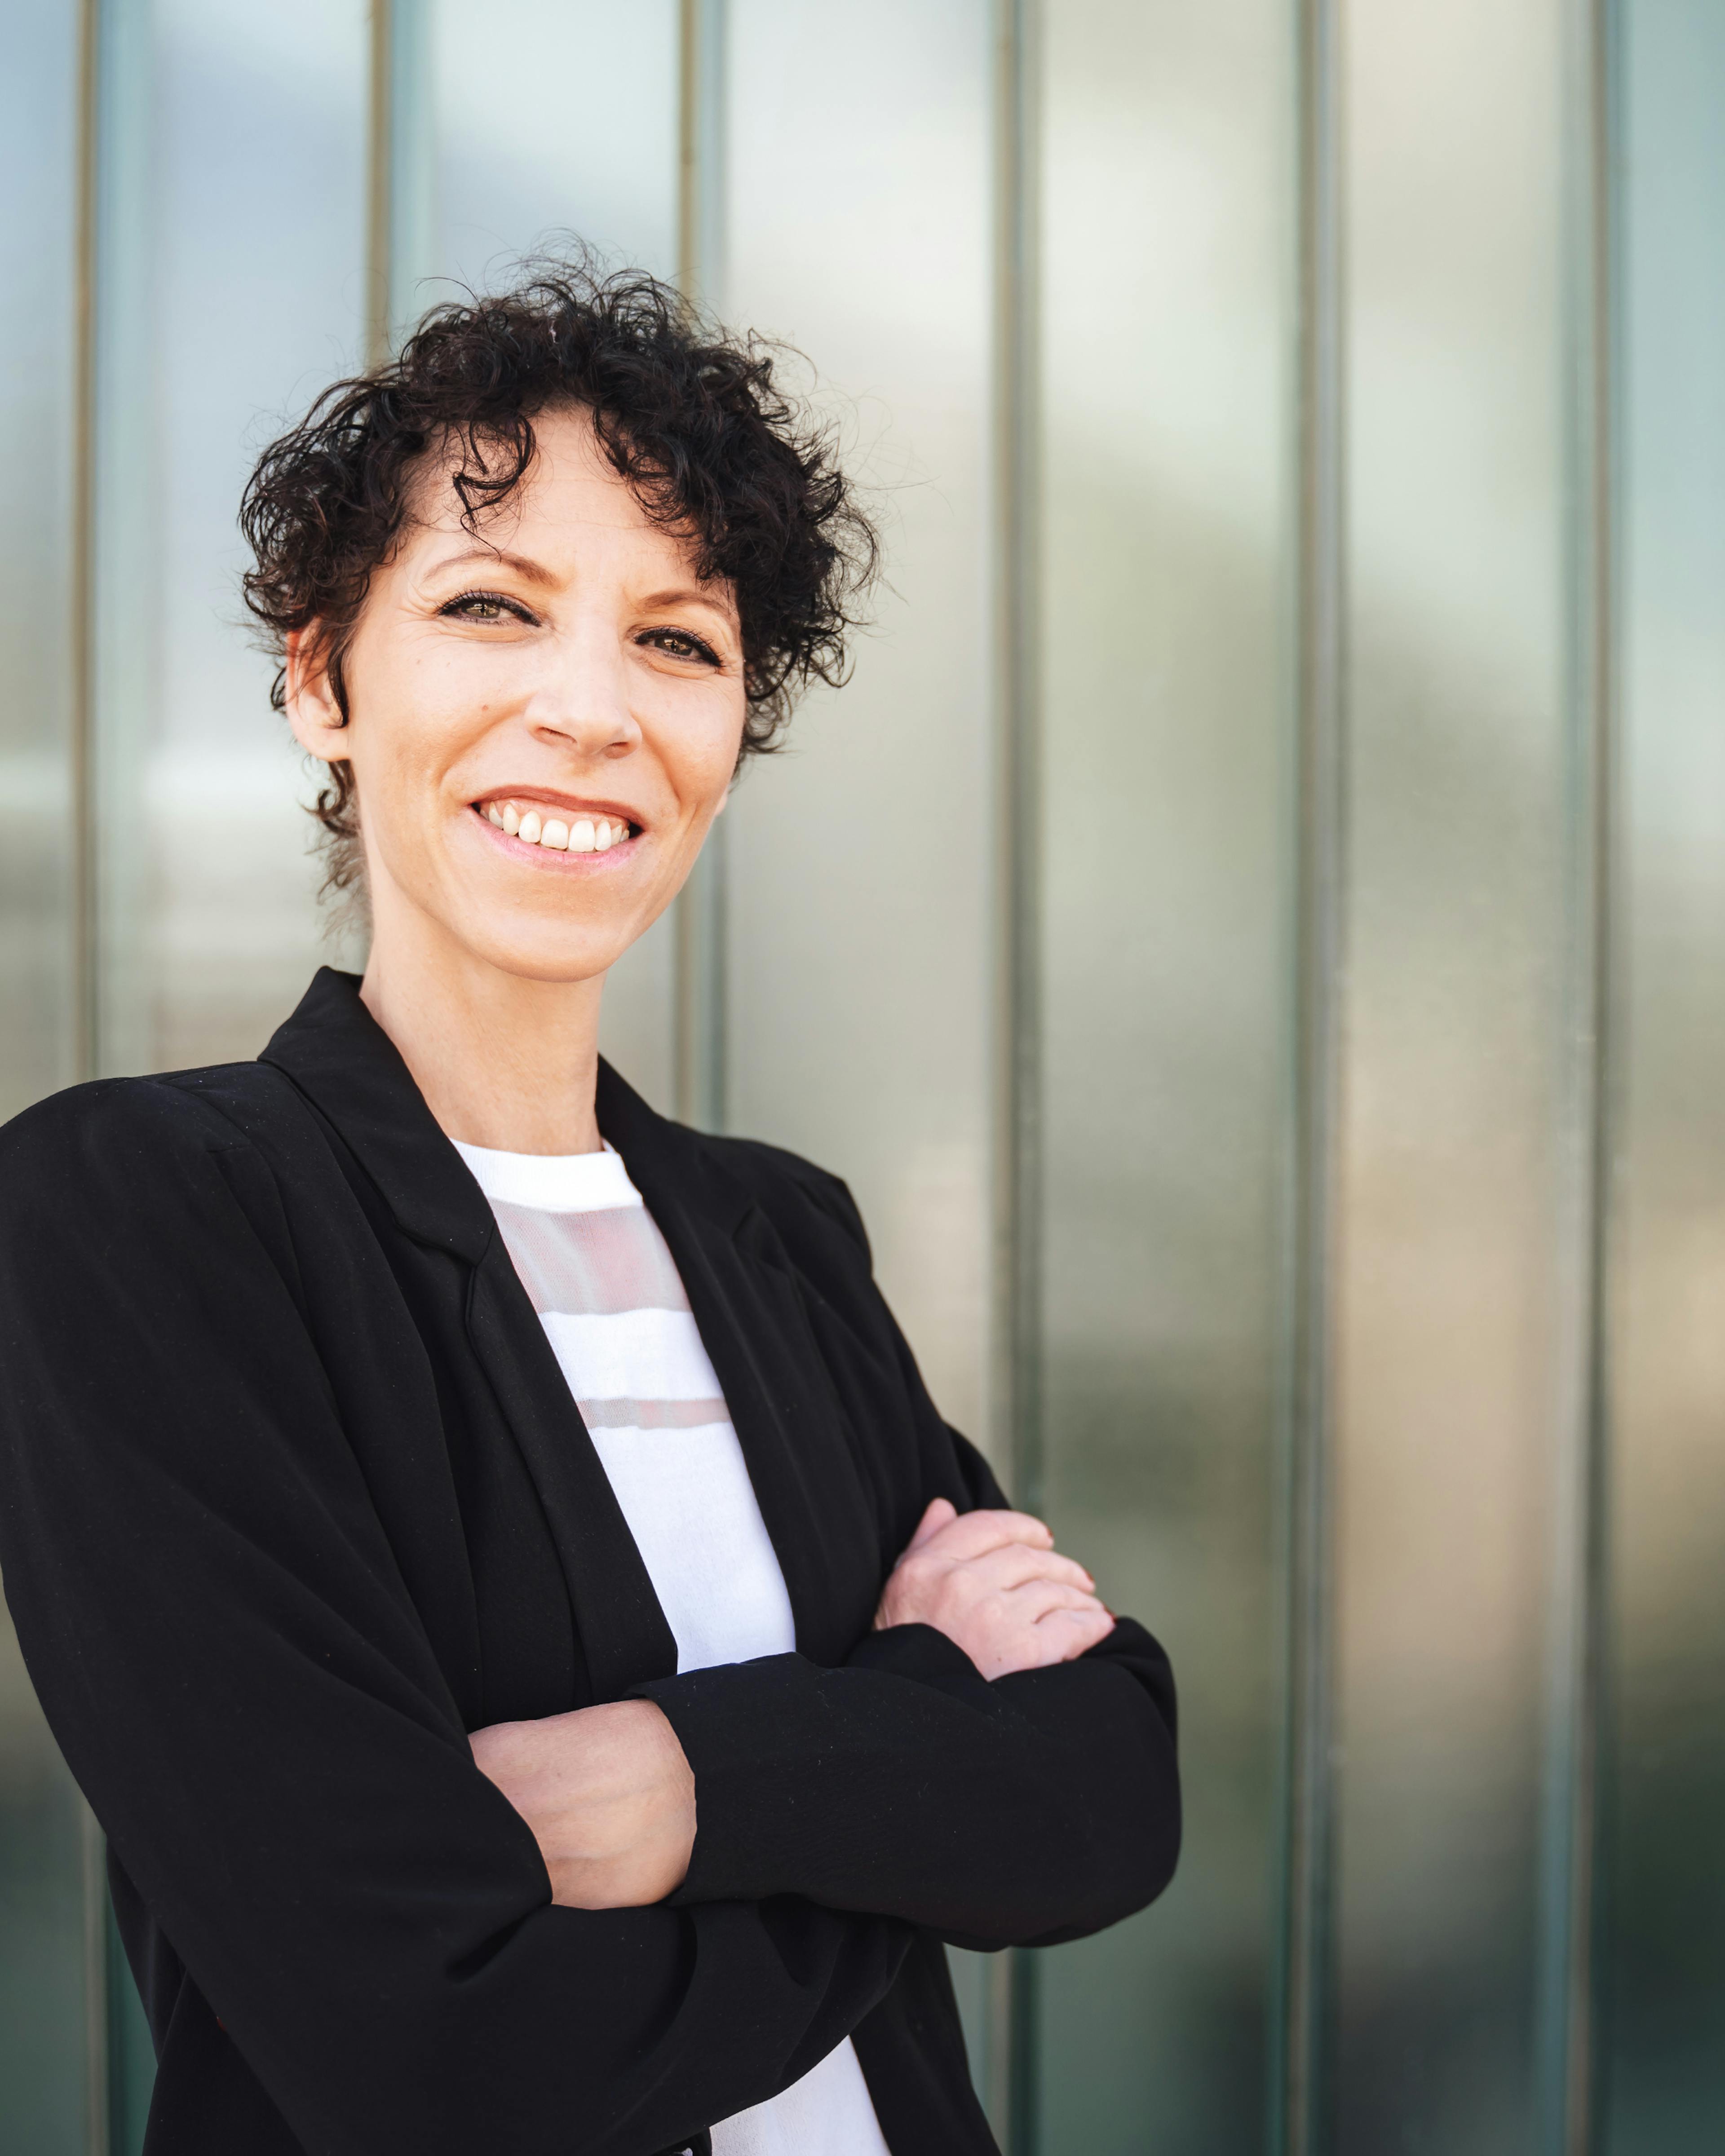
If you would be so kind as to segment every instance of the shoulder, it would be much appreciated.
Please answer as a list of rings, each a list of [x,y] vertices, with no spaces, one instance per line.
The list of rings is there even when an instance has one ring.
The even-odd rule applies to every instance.
[[[0,1187],[8,1214],[39,1204],[99,1205],[106,1212],[141,1191],[166,1183],[182,1183],[196,1161],[230,1149],[249,1149],[254,1134],[302,1112],[290,1081],[262,1064],[238,1064],[152,1075],[95,1081],[46,1096],[0,1127]]]
[[[870,1245],[861,1214],[847,1184],[837,1175],[786,1149],[757,1140],[701,1135],[699,1142],[715,1162],[748,1190],[781,1234],[794,1243],[801,1233],[839,1232],[867,1267],[870,1260]]]

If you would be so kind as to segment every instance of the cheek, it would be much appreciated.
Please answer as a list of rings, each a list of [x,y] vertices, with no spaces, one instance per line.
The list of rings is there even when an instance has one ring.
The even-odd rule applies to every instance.
[[[356,713],[353,753],[357,778],[377,814],[394,823],[434,820],[447,813],[446,793],[452,774],[475,731],[475,708],[468,699],[447,694],[451,685],[434,667],[408,667],[377,681],[377,690]]]
[[[718,685],[697,715],[685,711],[680,723],[667,727],[663,733],[661,752],[669,777],[684,807],[692,813],[718,805],[734,776],[747,708],[741,686],[727,683]]]

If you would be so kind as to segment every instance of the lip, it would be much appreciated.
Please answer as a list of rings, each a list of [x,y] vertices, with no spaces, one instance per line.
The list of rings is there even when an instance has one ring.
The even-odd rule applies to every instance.
[[[574,796],[536,786],[495,788],[475,798],[469,803],[484,820],[487,804],[510,801],[542,803],[571,815],[592,817],[605,815],[631,825],[631,838],[645,827],[637,811],[618,801]]]

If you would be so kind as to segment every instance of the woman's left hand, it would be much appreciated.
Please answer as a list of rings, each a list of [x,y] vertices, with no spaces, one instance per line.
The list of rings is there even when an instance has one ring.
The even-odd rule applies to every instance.
[[[1030,1516],[1004,1509],[980,1509],[960,1515],[948,1499],[932,1501],[882,1590],[875,1629],[921,1623],[942,1632],[963,1650],[988,1680],[1076,1659],[1109,1634],[1116,1620],[1095,1593],[1096,1582],[1083,1567],[1055,1552],[1048,1526]]]
[[[656,1705],[639,1700],[604,1704],[547,1718],[488,1726],[470,1738],[475,1762],[526,1821],[539,1845],[558,1905],[593,1910],[645,1906],[664,1899],[685,1876],[694,1844],[696,1817],[694,1776],[671,1725]]]

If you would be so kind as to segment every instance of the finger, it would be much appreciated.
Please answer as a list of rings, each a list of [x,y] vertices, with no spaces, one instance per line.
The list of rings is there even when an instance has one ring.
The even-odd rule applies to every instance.
[[[1115,1618],[1098,1603],[1092,1610],[1055,1609],[1038,1621],[1034,1629],[1044,1650],[1044,1666],[1076,1659],[1108,1635],[1114,1628]]]
[[[927,1508],[906,1550],[905,1555],[916,1550],[957,1517],[955,1507],[946,1498],[936,1498]]]
[[[992,1592],[1008,1593],[1034,1579],[1054,1580],[1091,1594],[1096,1583],[1078,1562],[1052,1550],[1009,1545],[963,1563],[962,1569],[969,1576],[967,1584]]]
[[[1014,1620],[1036,1625],[1050,1614],[1064,1611],[1077,1614],[1106,1613],[1095,1596],[1075,1586],[1049,1579],[1034,1579],[1017,1588],[1001,1598],[1003,1604]]]
[[[1015,1543],[1045,1548],[1052,1548],[1053,1536],[1045,1523],[1029,1516],[1005,1509],[973,1511],[956,1517],[931,1536],[926,1547],[947,1561],[965,1562],[995,1548]]]

